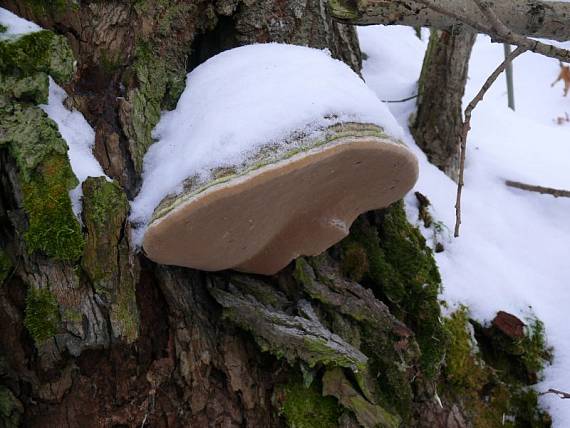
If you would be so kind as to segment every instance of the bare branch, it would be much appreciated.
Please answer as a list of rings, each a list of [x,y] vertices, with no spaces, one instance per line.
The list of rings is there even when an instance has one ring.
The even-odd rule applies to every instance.
[[[514,59],[526,51],[524,47],[519,46],[508,56],[504,60],[487,79],[478,93],[468,105],[465,111],[462,132],[460,136],[460,166],[455,208],[456,210],[456,221],[455,225],[454,236],[458,238],[461,222],[461,197],[464,184],[464,174],[466,151],[466,143],[468,133],[471,127],[470,124],[472,113],[475,108],[498,77]]]
[[[556,58],[564,62],[570,62],[570,51],[540,42],[540,41],[530,39],[514,32],[510,29],[498,19],[492,8],[492,2],[479,0],[473,0],[484,15],[491,23],[493,31],[487,33],[493,38],[502,42],[526,48],[527,50],[550,57]]]
[[[367,25],[378,24],[389,25],[393,24],[417,27],[429,27],[442,30],[447,30],[458,25],[465,24],[480,32],[487,32],[483,29],[490,24],[472,0],[430,0],[429,4],[436,7],[428,7],[426,1],[410,0],[328,0],[329,11],[334,18],[346,23],[358,25]],[[524,36],[562,41],[570,40],[570,27],[569,23],[570,9],[570,3],[558,1],[524,0],[493,0],[494,12],[503,23],[516,33]]]
[[[510,187],[519,189],[527,191],[535,192],[543,194],[548,194],[554,196],[555,198],[560,197],[566,197],[570,198],[570,191],[561,189],[550,188],[536,185],[531,185],[519,182],[509,180],[505,180],[505,184]]]
[[[564,62],[570,62],[570,51],[529,38],[516,33],[509,29],[497,16],[492,8],[492,2],[477,0],[473,0],[483,14],[485,18],[489,20],[491,25],[489,26],[479,19],[473,19],[469,16],[463,13],[459,13],[447,7],[443,7],[432,0],[415,0],[419,3],[424,5],[432,10],[459,21],[473,28],[479,32],[487,34],[491,37],[494,42],[506,43],[517,46],[523,47],[527,50],[560,60]]]
[[[402,99],[394,100],[381,100],[382,102],[387,103],[399,103],[408,101],[414,99],[418,97],[418,94],[416,94]]]
[[[570,393],[569,393],[554,389],[551,388],[546,391],[541,393],[540,395],[545,395],[551,393],[559,396],[559,398],[564,399],[570,399]]]

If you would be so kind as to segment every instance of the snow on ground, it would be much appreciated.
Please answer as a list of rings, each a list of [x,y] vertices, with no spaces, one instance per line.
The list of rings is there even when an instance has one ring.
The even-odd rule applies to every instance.
[[[154,132],[154,137],[160,141],[151,146],[144,159],[143,183],[141,191],[132,204],[131,222],[141,225],[133,235],[136,242],[141,242],[146,223],[161,200],[169,194],[181,191],[183,180],[196,174],[208,177],[209,171],[217,166],[238,164],[263,144],[281,142],[296,130],[309,134],[332,124],[350,120],[377,123],[392,135],[401,136],[403,131],[386,108],[356,74],[345,63],[331,58],[328,52],[305,47],[270,43],[246,46],[226,51],[210,59],[191,72],[187,77],[186,88],[175,110],[164,113]]]
[[[8,29],[4,32],[0,32],[0,40],[22,35],[28,33],[39,31],[43,29],[36,24],[19,17],[11,12],[3,8],[0,8],[0,24]]]
[[[57,125],[60,133],[68,146],[68,155],[72,169],[80,183],[77,187],[70,191],[70,195],[74,213],[80,218],[81,206],[82,189],[81,184],[88,176],[94,177],[105,176],[101,166],[94,156],[92,151],[95,141],[95,133],[91,127],[80,112],[76,110],[71,111],[66,108],[63,103],[67,95],[65,91],[55,83],[50,76],[49,83],[49,91],[48,104],[40,106]]]
[[[498,310],[506,310],[524,319],[535,315],[544,322],[548,341],[555,349],[555,363],[546,369],[544,381],[536,387],[540,391],[552,388],[570,391],[570,331],[567,314],[570,306],[570,200],[505,187],[504,180],[509,179],[531,184],[570,189],[570,124],[560,126],[554,123],[555,118],[570,112],[570,98],[563,98],[561,81],[556,88],[549,87],[559,73],[558,61],[527,53],[515,60],[514,69],[516,113],[507,108],[505,79],[502,75],[474,112],[468,143],[463,199],[461,236],[457,239],[452,238],[456,185],[440,171],[429,163],[414,143],[407,129],[407,120],[415,108],[415,100],[388,106],[406,131],[406,141],[420,159],[420,178],[415,188],[430,198],[434,220],[443,222],[443,239],[447,249],[436,257],[443,279],[443,298],[452,305],[467,304],[474,317],[482,321],[490,321]],[[409,27],[359,27],[360,45],[369,58],[364,64],[364,78],[381,99],[401,99],[416,93],[416,87],[427,42],[427,33],[421,42]],[[487,36],[478,36],[471,61],[464,105],[471,100],[489,74],[503,58],[503,46],[491,43]],[[570,403],[550,395],[542,398],[542,403],[551,410],[555,427],[570,427]],[[406,199],[410,220],[417,222],[417,204],[412,191]],[[427,238],[431,240],[433,231],[422,229]]]

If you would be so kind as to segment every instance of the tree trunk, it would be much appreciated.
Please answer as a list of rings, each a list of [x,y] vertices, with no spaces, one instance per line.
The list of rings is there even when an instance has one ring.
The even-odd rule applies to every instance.
[[[53,31],[30,35],[32,42],[11,50],[1,41],[0,140],[0,427],[176,427],[180,426],[315,427],[475,426],[475,415],[486,412],[500,382],[490,370],[485,382],[467,383],[474,398],[465,404],[462,399],[465,389],[450,387],[443,364],[454,343],[451,329],[442,323],[438,296],[441,284],[433,256],[421,234],[407,222],[402,203],[359,217],[348,238],[319,257],[300,258],[275,276],[265,277],[226,272],[214,273],[157,265],[132,249],[127,202],[138,192],[143,156],[152,143],[151,132],[163,110],[175,108],[187,72],[218,52],[246,43],[277,41],[325,48],[359,72],[360,53],[354,28],[332,21],[322,0],[242,1],[237,0],[157,2],[4,1],[1,5]],[[82,225],[73,218],[68,192],[76,183],[65,154],[67,149],[55,126],[37,106],[46,102],[48,73],[70,94],[66,104],[81,111],[96,132],[95,155],[113,182],[91,177],[83,183]],[[461,360],[475,358],[466,336]],[[484,416],[495,422],[506,412],[518,412],[500,407],[500,412]],[[541,414],[535,406],[523,409],[533,417]],[[512,397],[500,389],[505,404]],[[444,407],[436,404],[437,389]],[[464,323],[456,330],[467,331]]]
[[[431,163],[435,165],[455,181],[458,181],[460,141],[459,137],[462,129],[462,100],[468,73],[468,65],[472,48],[477,34],[459,27],[448,31],[432,30],[421,73],[418,89],[418,108],[411,130],[417,144],[426,154]]]

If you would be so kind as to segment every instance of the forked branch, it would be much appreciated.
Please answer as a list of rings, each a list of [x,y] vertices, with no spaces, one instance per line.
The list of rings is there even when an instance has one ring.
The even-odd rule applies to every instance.
[[[509,55],[505,59],[487,79],[478,93],[468,105],[464,113],[464,119],[460,137],[460,160],[459,175],[455,207],[456,211],[456,220],[454,232],[455,237],[459,236],[461,221],[461,197],[464,184],[464,175],[466,152],[466,147],[467,137],[471,127],[471,120],[472,112],[498,77],[514,59],[526,51],[526,48],[519,46]]]

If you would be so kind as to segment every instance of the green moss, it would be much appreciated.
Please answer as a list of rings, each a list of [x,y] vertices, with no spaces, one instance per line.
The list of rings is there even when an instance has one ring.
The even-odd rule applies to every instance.
[[[40,251],[48,256],[59,260],[74,261],[80,257],[84,243],[80,225],[73,214],[68,192],[78,184],[67,159],[67,146],[58,131],[57,126],[36,104],[47,101],[48,89],[47,73],[63,83],[72,77],[75,68],[73,55],[65,39],[48,31],[40,31],[12,39],[0,41],[0,92],[0,146],[6,147],[16,162],[23,199],[23,207],[28,217],[28,229],[22,232],[29,252]]]
[[[455,402],[459,401],[475,427],[490,428],[501,426],[513,428],[542,428],[549,427],[551,423],[549,415],[539,408],[537,394],[509,375],[509,371],[507,367],[500,368],[483,359],[483,355],[478,352],[475,346],[467,308],[462,307],[443,322],[451,334],[445,362],[442,379],[439,386],[439,390],[443,397]],[[513,360],[511,364],[518,364]]]
[[[108,227],[109,221],[118,216],[121,224],[128,210],[128,202],[126,197],[120,186],[115,182],[109,182],[103,177],[91,177],[84,183],[85,192],[89,196],[85,198],[85,214],[86,220],[92,222],[97,228]]]
[[[118,276],[118,268],[117,263],[119,242],[121,238],[124,224],[129,208],[126,196],[120,187],[116,182],[109,182],[103,177],[89,177],[83,184],[83,218],[87,231],[87,238],[82,263],[84,270],[88,274],[98,293],[102,294],[110,291],[114,285],[114,281]]]
[[[0,23],[0,33],[4,33],[8,31],[8,27]]]
[[[22,183],[23,205],[28,215],[28,228],[24,235],[28,251],[40,251],[52,258],[65,261],[75,261],[81,256],[85,242],[79,224],[72,211],[71,203],[68,192],[77,184],[77,180],[72,171],[66,156],[60,155],[50,155],[34,171],[29,179]]]
[[[343,275],[356,282],[360,282],[368,271],[369,271],[368,256],[364,247],[356,242],[352,241],[346,243],[343,248],[342,269]]]
[[[324,339],[317,337],[307,335],[304,339],[304,347],[306,350],[308,355],[307,362],[311,368],[319,364],[331,367],[343,367],[350,368],[358,378],[358,373],[363,373],[367,370],[366,363],[359,361],[358,356],[343,353],[339,353],[337,349]]]
[[[338,19],[345,20],[349,21],[358,19],[360,16],[358,9],[357,9],[354,1],[346,0],[329,0],[328,2],[329,8],[331,15]]]
[[[0,41],[0,73],[20,77],[25,77],[41,72],[51,75],[56,81],[63,83],[70,80],[75,70],[75,61],[71,50],[65,38],[48,31],[40,31],[21,36],[17,38]]]
[[[37,289],[30,286],[26,299],[26,303],[24,324],[32,337],[39,346],[46,340],[52,337],[57,333],[60,323],[60,316],[57,302],[54,295],[47,289]]]
[[[486,328],[474,322],[476,336],[479,341],[483,359],[501,372],[504,379],[509,382],[518,382],[525,385],[536,383],[546,363],[552,359],[552,350],[546,346],[544,327],[543,323],[537,319],[530,319],[524,337],[512,339],[493,326]]]
[[[376,227],[361,216],[352,226],[350,236],[341,243],[343,251],[342,262],[343,270],[350,272],[364,272],[362,282],[370,286],[379,297],[387,301],[392,312],[414,331],[422,354],[420,358],[424,376],[432,379],[436,377],[443,359],[448,335],[440,320],[441,313],[438,297],[441,286],[441,279],[432,253],[418,229],[408,223],[401,200],[383,211],[383,216]],[[367,253],[367,265],[363,262],[361,266],[355,266],[355,248]]]
[[[466,307],[462,307],[448,318],[444,318],[444,323],[450,333],[450,340],[448,345],[445,363],[445,375],[447,383],[451,386],[461,390],[478,391],[488,381],[488,370],[483,366],[481,361],[476,356],[474,349],[474,340],[469,325],[468,311]]]
[[[139,325],[140,321],[136,302],[135,285],[129,281],[124,283],[120,284],[117,297],[117,303],[112,306],[111,320],[113,324],[113,327],[117,329],[120,336],[128,343],[132,343],[138,337]]]
[[[515,345],[517,349],[520,353],[522,362],[525,368],[528,373],[540,373],[544,368],[546,363],[552,361],[552,351],[546,344],[544,325],[541,320],[536,319],[531,320],[524,338],[516,342]]]
[[[334,428],[338,427],[338,420],[342,413],[342,408],[333,397],[323,397],[320,391],[319,385],[315,381],[311,386],[307,387],[304,385],[302,379],[299,377],[292,380],[277,391],[281,398],[281,414],[285,416],[288,426],[292,428]]]
[[[6,252],[2,249],[0,247],[0,287],[8,277],[12,271],[13,266],[10,258]]]
[[[67,147],[60,135],[54,122],[49,119],[43,111],[37,107],[16,103],[0,108],[0,146],[7,146],[11,155],[15,158],[19,172],[20,183],[23,195],[23,205],[28,217],[29,228],[23,234],[30,252],[41,251],[50,257],[61,260],[77,260],[81,254],[84,242],[80,226],[73,214],[68,192],[77,184],[66,155]]]

